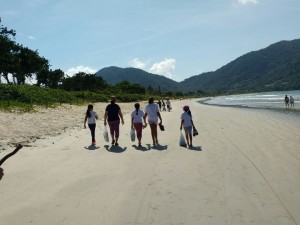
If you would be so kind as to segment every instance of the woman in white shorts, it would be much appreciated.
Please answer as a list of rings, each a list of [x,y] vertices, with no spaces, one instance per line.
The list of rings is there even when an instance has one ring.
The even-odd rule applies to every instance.
[[[160,124],[162,123],[162,119],[160,114],[158,105],[154,103],[154,99],[151,97],[150,96],[148,103],[145,108],[145,113],[144,118],[145,120],[148,116],[148,124],[150,125],[152,140],[153,138],[153,145],[154,145],[158,144],[157,131],[158,118],[159,120],[160,118]]]

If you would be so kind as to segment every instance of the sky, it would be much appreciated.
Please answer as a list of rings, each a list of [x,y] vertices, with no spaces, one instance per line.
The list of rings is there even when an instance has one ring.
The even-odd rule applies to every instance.
[[[78,72],[94,73],[103,68],[111,66],[140,68],[148,72],[165,76],[176,81],[181,81],[195,75],[216,70],[248,52],[259,50],[281,40],[292,40],[300,38],[300,0],[151,0],[87,0],[83,1],[73,0],[0,0],[0,15],[3,26],[16,30],[16,42],[33,50],[37,50],[39,54],[49,60],[51,70],[60,69],[70,76]]]

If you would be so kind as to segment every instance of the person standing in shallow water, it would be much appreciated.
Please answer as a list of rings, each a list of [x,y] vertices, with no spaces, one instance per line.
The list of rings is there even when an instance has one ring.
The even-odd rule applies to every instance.
[[[157,131],[158,117],[160,120],[160,124],[162,123],[162,119],[159,110],[158,105],[154,103],[154,100],[151,96],[148,101],[148,103],[145,108],[145,113],[144,118],[145,120],[148,116],[148,124],[150,125],[152,140],[153,138],[153,145],[156,146],[154,145],[158,144],[158,136]]]
[[[92,141],[92,145],[96,145],[95,135],[96,121],[98,118],[97,112],[93,111],[93,105],[89,104],[88,107],[84,121],[84,129],[86,129],[86,123],[88,120],[88,126],[91,132]]]
[[[135,110],[131,113],[131,128],[136,130],[136,133],[138,141],[138,146],[141,147],[142,130],[143,128],[143,119],[144,121],[144,127],[148,126],[147,125],[145,118],[143,118],[144,116],[144,112],[140,109],[140,105],[139,103],[135,103],[134,108],[135,106]]]
[[[294,99],[291,95],[289,99],[290,103],[290,106],[293,107],[294,107]]]
[[[120,107],[117,103],[116,105],[116,98],[117,97],[113,96],[111,98],[111,103],[108,105],[107,106],[105,110],[104,121],[104,126],[106,126],[108,121],[108,124],[110,128],[110,132],[112,139],[112,145],[114,145],[118,146],[119,132],[120,118],[121,120],[122,125],[124,124],[123,115]]]
[[[285,102],[285,106],[288,107],[289,107],[289,98],[286,94],[285,96],[284,101]]]

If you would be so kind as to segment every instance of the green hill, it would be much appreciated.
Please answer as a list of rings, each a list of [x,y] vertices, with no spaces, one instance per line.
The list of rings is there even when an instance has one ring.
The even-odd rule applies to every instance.
[[[178,82],[175,81],[160,75],[152,74],[137,68],[122,68],[111,66],[113,67],[107,67],[100,70],[96,73],[97,76],[101,76],[108,84],[112,84],[113,85],[117,83],[119,83],[126,80],[131,83],[138,84],[142,85],[147,88],[149,86],[156,90],[160,90],[165,92],[170,91],[175,91],[179,90],[179,86]]]
[[[108,84],[115,84],[120,82],[126,80],[132,83],[140,84],[146,87],[150,86],[156,90],[177,92],[178,91],[182,92],[199,91],[219,93],[231,93],[254,92],[268,91],[291,90],[300,90],[300,39],[290,41],[280,41],[265,48],[257,51],[250,52],[238,58],[217,70],[213,72],[208,72],[193,76],[181,82],[177,82],[160,75],[152,74],[136,68],[127,68],[109,67],[99,70],[96,75],[101,76]]]
[[[279,90],[300,90],[300,38],[292,41],[283,41],[273,44],[266,48],[248,53],[227,64],[214,72],[205,73],[191,77],[181,82],[180,85],[182,91],[197,90],[201,90],[207,92],[227,92],[231,93],[236,92],[276,91]]]

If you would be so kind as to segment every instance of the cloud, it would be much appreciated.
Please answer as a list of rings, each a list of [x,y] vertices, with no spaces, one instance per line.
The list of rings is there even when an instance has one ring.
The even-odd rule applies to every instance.
[[[31,35],[27,36],[27,38],[32,40],[36,40],[37,39],[33,36],[29,36]]]
[[[82,72],[90,74],[93,74],[97,72],[97,70],[89,67],[87,66],[79,66],[71,68],[66,71],[65,70],[65,74],[69,75],[67,76],[72,76],[77,73]]]
[[[173,72],[175,68],[176,60],[174,59],[164,59],[166,60],[156,63],[154,63],[148,72],[156,74],[163,75],[171,79],[173,78],[173,76],[172,72]]]
[[[135,58],[130,61],[129,62],[130,65],[135,68],[144,69],[146,65],[147,64],[141,61],[137,58]]]
[[[258,0],[237,0],[237,4],[240,5],[257,4],[258,4]]]

